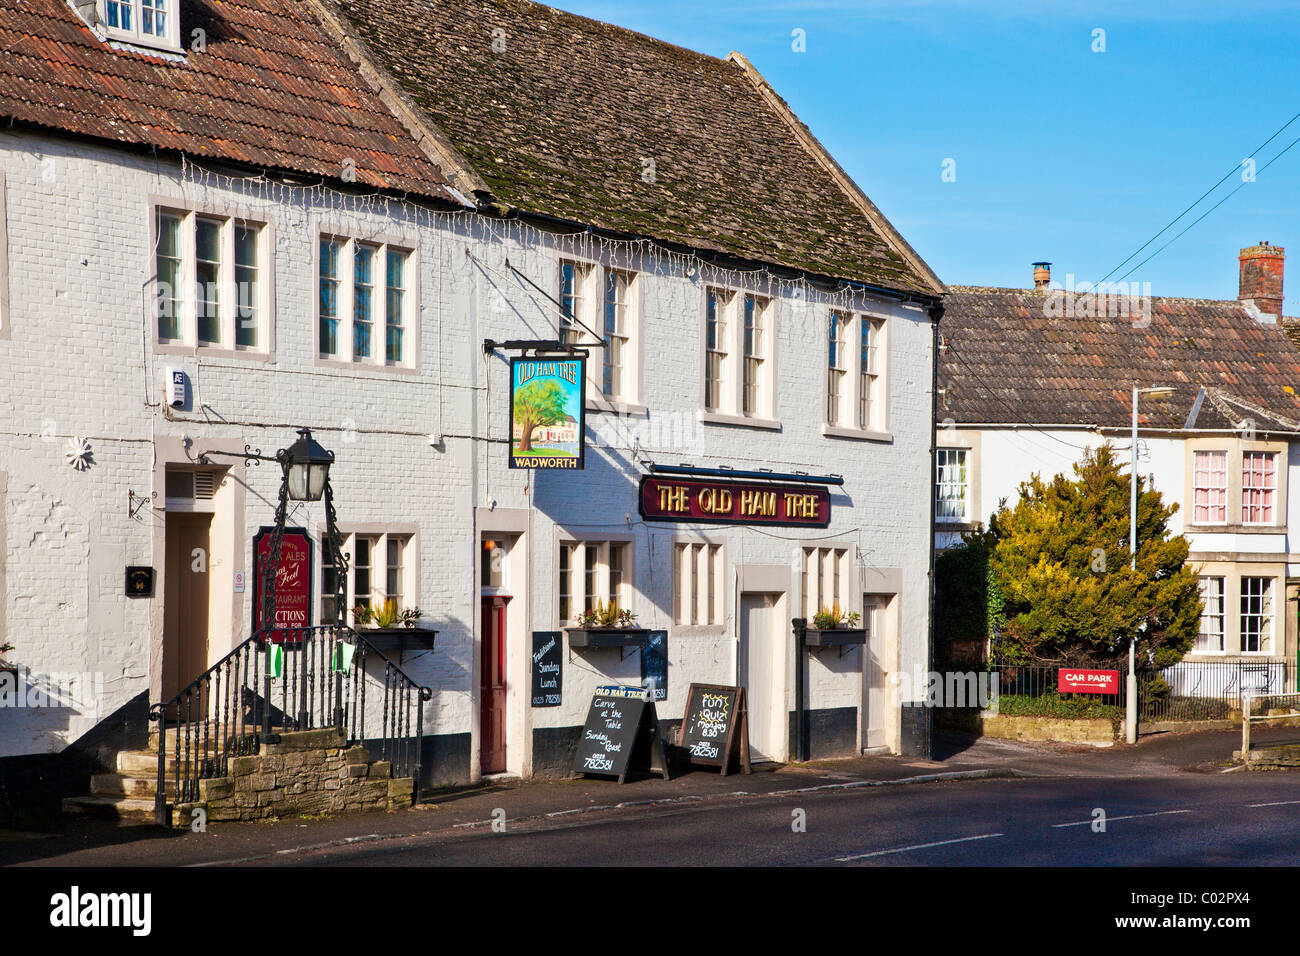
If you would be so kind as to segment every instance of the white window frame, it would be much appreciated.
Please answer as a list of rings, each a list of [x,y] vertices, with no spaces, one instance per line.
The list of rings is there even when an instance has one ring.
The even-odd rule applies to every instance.
[[[253,219],[216,207],[183,204],[152,196],[149,207],[151,236],[148,272],[150,279],[147,307],[155,352],[166,354],[207,354],[263,360],[269,360],[274,354],[274,264],[275,234],[271,220]],[[217,221],[219,225],[220,256],[216,295],[219,311],[219,342],[201,342],[198,337],[198,306],[196,229],[199,220]],[[177,291],[179,338],[165,338],[161,336],[159,298],[162,291],[158,270],[162,216],[175,217],[178,221],[180,287]],[[237,227],[257,229],[257,251],[256,255],[257,287],[255,300],[251,304],[256,316],[256,343],[251,346],[237,344],[238,323],[243,319],[237,314],[241,301],[237,280],[235,235]]]
[[[833,316],[840,317],[842,328],[839,364],[842,375],[837,414],[830,415],[831,342],[829,332],[824,338],[828,374],[827,393],[827,412],[822,428],[824,436],[872,441],[890,441],[889,402],[888,347],[889,323],[885,317],[868,312],[834,309],[825,314],[828,330]],[[863,330],[868,332],[868,355],[863,357]]]
[[[1229,496],[1231,455],[1227,449],[1194,449],[1192,467],[1192,524],[1196,526],[1227,525],[1230,506]],[[1199,475],[1215,476],[1218,472],[1213,468],[1200,469],[1197,462],[1203,458],[1208,462],[1222,462],[1222,486],[1217,486],[1208,482],[1202,484],[1198,480]],[[1202,490],[1206,491],[1206,502],[1204,506],[1207,516],[1216,509],[1222,509],[1223,515],[1221,520],[1199,520],[1197,514],[1198,505],[1196,500],[1197,492]],[[1221,503],[1213,504],[1215,492],[1221,494]]]
[[[936,523],[965,524],[971,520],[971,488],[970,473],[971,449],[962,447],[938,447],[936,451],[936,469],[934,489],[935,501],[934,505]],[[944,514],[944,503],[956,500],[951,497],[944,497],[944,488],[961,487],[962,515]],[[954,481],[947,474],[947,468],[960,467],[959,479]]]
[[[856,602],[861,598],[857,579],[853,572],[851,549],[844,547],[804,546],[802,550],[802,560],[800,568],[800,597],[803,614],[811,626],[813,617],[822,609],[832,610],[836,604],[842,612],[856,610]]]
[[[841,310],[831,310],[827,320],[827,391],[826,424],[833,428],[844,427],[848,408],[847,395],[851,392],[850,373],[851,362],[845,354],[852,324],[852,314]]]
[[[0,340],[9,339],[11,335],[10,310],[10,288],[8,258],[7,223],[7,189],[4,173],[0,170]]]
[[[699,628],[720,630],[725,627],[728,584],[725,547],[721,543],[700,539],[679,539],[672,542],[673,594],[672,617],[675,628]]]
[[[557,541],[556,562],[556,618],[560,627],[575,627],[577,616],[598,603],[607,603],[612,600],[619,610],[635,611],[633,577],[634,548],[632,539],[586,540],[562,537]],[[615,549],[622,557],[622,579],[615,590],[611,588],[611,552]],[[586,574],[589,558],[593,558],[594,593],[589,593]],[[569,615],[564,617],[561,596],[568,593],[571,604]],[[567,572],[564,568],[564,554],[567,549],[569,556]],[[567,573],[568,581],[561,579]]]
[[[1226,578],[1221,575],[1206,575],[1199,578],[1198,584],[1203,606],[1199,629],[1193,649],[1195,653],[1210,654],[1224,654],[1226,649],[1226,609],[1227,605]]]
[[[181,25],[180,20],[182,0],[163,0],[165,30],[162,34],[144,32],[144,12],[146,6],[153,8],[157,0],[95,0],[95,14],[98,28],[111,40],[138,46],[178,53],[184,53],[181,44]],[[122,26],[120,15],[116,26],[110,24],[110,5],[130,9],[130,28]]]
[[[778,303],[775,299],[743,289],[709,286],[703,290],[700,335],[702,362],[701,366],[699,419],[703,422],[778,430],[776,385],[777,380]],[[755,354],[749,354],[750,337],[747,333],[746,320],[747,302],[755,302],[756,315],[761,329]],[[715,348],[710,348],[710,303],[714,303],[719,334],[712,340]],[[752,384],[755,392],[752,408],[746,409],[746,390],[752,368],[756,373]],[[716,390],[709,387],[716,355],[718,373]]]
[[[1277,583],[1275,577],[1253,575],[1240,577],[1238,612],[1238,627],[1240,651],[1243,656],[1271,656],[1274,643],[1277,616],[1276,605],[1276,595]],[[1252,650],[1246,647],[1247,630],[1246,623],[1248,618],[1260,620],[1259,636],[1260,647]],[[1258,596],[1260,603],[1260,611],[1247,613],[1245,603],[1249,598]],[[1259,595],[1248,594],[1248,582],[1263,582],[1263,587]]]
[[[611,353],[608,347],[593,350],[587,362],[586,407],[594,411],[644,413],[642,367],[642,274],[631,268],[568,256],[558,258],[554,271],[554,299],[563,308],[567,306],[564,273],[566,265],[574,270],[575,279],[573,293],[576,303],[574,321],[565,320],[563,313],[557,318],[558,337],[561,342],[579,343],[592,341],[593,333],[603,341],[606,337],[607,284],[611,277],[620,277],[626,281],[623,320],[623,358],[621,387],[614,393],[607,393],[604,387],[605,369]]]
[[[1242,526],[1270,527],[1278,524],[1279,481],[1279,455],[1275,452],[1260,450],[1244,450],[1241,457],[1241,522]],[[1247,486],[1247,462],[1253,457],[1270,458],[1272,465],[1271,485]],[[1269,520],[1248,521],[1248,512],[1253,508],[1261,511],[1266,508],[1273,513]],[[1267,504],[1250,505],[1247,500],[1249,492],[1257,492],[1267,496]]]
[[[356,626],[354,608],[363,600],[379,608],[390,595],[388,591],[388,543],[391,538],[401,539],[401,599],[398,610],[419,607],[419,588],[418,533],[413,530],[384,529],[367,527],[345,532],[341,528],[342,550],[348,560],[346,600],[346,620],[350,625]],[[371,585],[369,597],[356,595],[356,542],[359,537],[371,540],[371,557],[369,567]],[[326,589],[325,538],[322,533],[318,561],[318,610],[321,624],[331,623],[326,614],[326,599],[331,595]]]
[[[358,237],[341,230],[322,226],[317,229],[313,253],[315,267],[313,335],[316,366],[373,370],[415,375],[420,370],[419,265],[418,243],[405,236],[382,236]],[[403,272],[404,287],[402,300],[403,358],[399,363],[387,359],[388,302],[387,261],[389,251],[402,253],[405,257]],[[356,252],[359,245],[375,250],[371,273],[370,355],[355,356],[356,312]],[[337,352],[323,352],[321,294],[323,278],[322,244],[328,241],[337,242],[337,323]]]

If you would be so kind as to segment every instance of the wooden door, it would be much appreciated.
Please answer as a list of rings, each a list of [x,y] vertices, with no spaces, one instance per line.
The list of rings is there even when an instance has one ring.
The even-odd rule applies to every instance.
[[[485,774],[500,773],[506,771],[506,671],[507,599],[500,597],[482,597],[481,680],[480,684],[481,772]]]
[[[788,716],[782,720],[784,707],[777,699],[775,676],[776,648],[774,627],[775,619],[773,595],[745,593],[741,595],[738,682],[745,687],[751,756],[759,760],[775,760],[779,751],[779,727],[788,724]]]
[[[166,515],[166,553],[164,599],[163,700],[170,700],[207,669],[209,649],[209,579],[211,514],[173,512]]]

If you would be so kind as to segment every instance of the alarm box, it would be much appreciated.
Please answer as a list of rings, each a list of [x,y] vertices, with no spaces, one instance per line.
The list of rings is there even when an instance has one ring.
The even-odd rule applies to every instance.
[[[185,401],[186,383],[186,375],[182,369],[171,367],[166,367],[163,387],[164,389],[164,402],[173,407],[182,407]]]

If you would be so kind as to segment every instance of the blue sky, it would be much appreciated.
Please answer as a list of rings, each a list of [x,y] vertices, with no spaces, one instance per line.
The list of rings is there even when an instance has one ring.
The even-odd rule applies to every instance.
[[[1300,3],[1263,0],[1240,4],[1177,0],[1164,3],[989,0],[750,2],[551,0],[558,6],[721,57],[734,48],[746,54],[943,280],[951,284],[1030,286],[1032,260],[1053,261],[1053,279],[1099,280],[1300,111]],[[1238,249],[1263,240],[1290,248],[1290,273],[1300,270],[1300,150],[1299,143],[1171,246],[1128,277],[1159,295],[1236,298]],[[1116,279],[1243,181],[1236,170],[1227,183],[1111,279]],[[1300,136],[1299,119],[1255,157],[1258,168]],[[1300,314],[1300,278],[1288,281],[1286,314]],[[793,30],[806,34],[806,53],[792,51]],[[954,159],[955,182],[941,181],[945,159]],[[1096,29],[1105,30],[1105,52],[1092,52]]]

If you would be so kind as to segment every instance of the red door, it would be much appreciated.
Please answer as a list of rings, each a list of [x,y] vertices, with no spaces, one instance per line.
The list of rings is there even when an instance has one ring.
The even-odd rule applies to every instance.
[[[480,700],[481,704],[481,772],[485,774],[500,773],[506,771],[506,677],[506,599],[501,597],[483,597],[482,602],[482,650]]]

